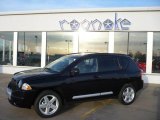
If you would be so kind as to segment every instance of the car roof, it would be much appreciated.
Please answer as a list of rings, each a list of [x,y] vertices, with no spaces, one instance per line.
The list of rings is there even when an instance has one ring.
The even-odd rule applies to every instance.
[[[73,53],[68,55],[77,55],[82,57],[83,56],[93,56],[106,55],[116,56],[120,56],[129,57],[129,56],[125,54],[113,53],[96,53],[87,52],[83,53]]]

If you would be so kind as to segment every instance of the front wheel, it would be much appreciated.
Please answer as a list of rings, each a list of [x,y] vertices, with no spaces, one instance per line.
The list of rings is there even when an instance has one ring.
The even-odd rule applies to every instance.
[[[36,112],[42,117],[48,118],[53,116],[57,114],[60,109],[61,109],[62,105],[61,99],[58,94],[52,91],[48,90],[46,91],[44,91],[41,93],[40,94],[35,101],[34,106]]]
[[[136,96],[136,92],[134,87],[132,86],[134,85],[128,84],[127,84],[123,86],[120,92],[118,97],[119,97],[120,102],[125,105],[128,105],[134,102]]]

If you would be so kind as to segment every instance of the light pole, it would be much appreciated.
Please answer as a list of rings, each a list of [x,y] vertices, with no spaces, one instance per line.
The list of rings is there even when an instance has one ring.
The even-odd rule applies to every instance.
[[[35,35],[36,44],[35,49],[37,53],[38,51],[38,46],[37,45],[38,37],[39,36]]]
[[[108,51],[108,42],[104,42],[104,43],[107,47],[107,53]]]
[[[147,53],[147,43],[146,42],[142,44],[146,45],[145,46],[145,53]]]
[[[5,50],[6,40],[5,39],[1,39],[3,40],[3,49],[2,60],[4,63],[5,59]]]
[[[160,55],[160,49],[156,49],[159,51],[159,57]]]
[[[24,55],[25,53],[25,43],[26,45],[25,40],[25,31],[24,34]]]
[[[128,35],[127,46],[127,56],[129,53],[129,33],[128,31]]]
[[[37,45],[37,43],[38,37],[39,36],[35,35],[36,43],[36,47]]]
[[[69,43],[73,41],[71,40],[65,40],[66,43],[67,41],[68,47],[68,55],[69,53]]]

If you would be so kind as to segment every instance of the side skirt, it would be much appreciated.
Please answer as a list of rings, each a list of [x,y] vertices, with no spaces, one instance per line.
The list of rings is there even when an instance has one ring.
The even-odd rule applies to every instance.
[[[72,99],[77,99],[86,98],[99,96],[110,95],[114,93],[111,91],[107,92],[105,92],[99,93],[89,94],[83,95],[73,96]]]

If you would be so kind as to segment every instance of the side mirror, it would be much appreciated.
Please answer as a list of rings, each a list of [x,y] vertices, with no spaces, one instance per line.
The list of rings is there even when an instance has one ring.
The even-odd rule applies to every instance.
[[[79,69],[77,68],[73,68],[70,73],[71,76],[79,75]]]

